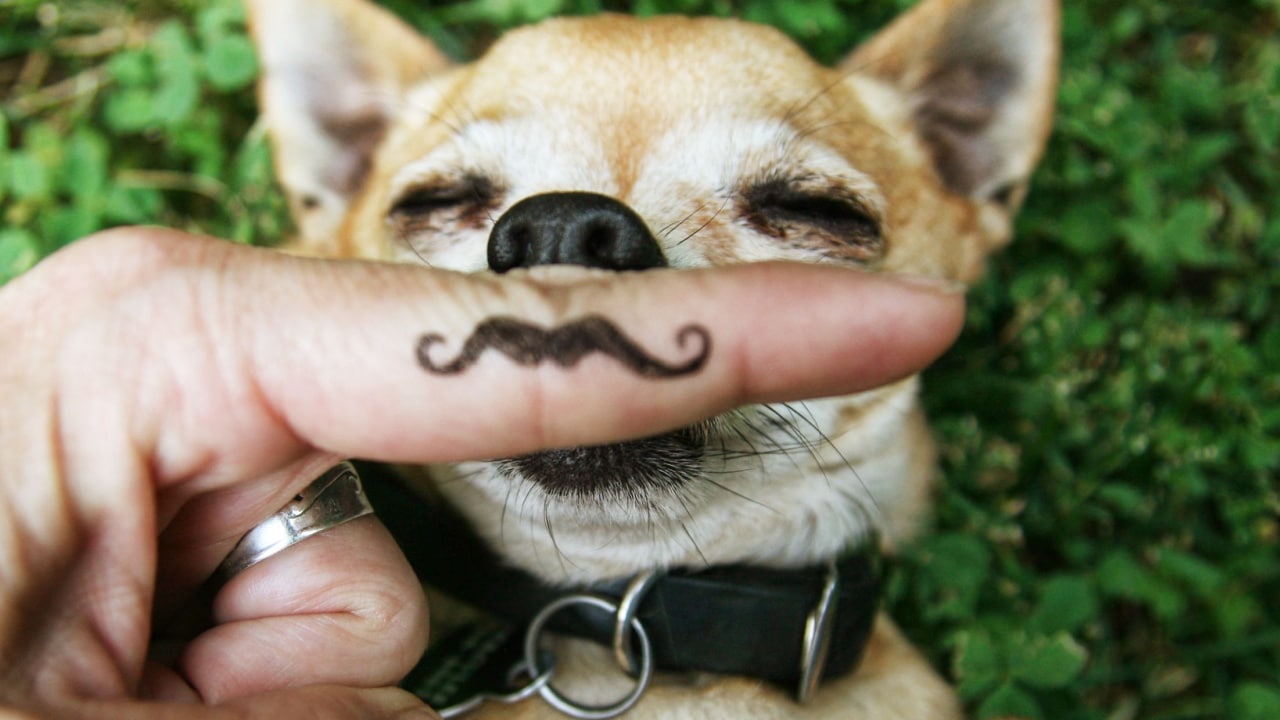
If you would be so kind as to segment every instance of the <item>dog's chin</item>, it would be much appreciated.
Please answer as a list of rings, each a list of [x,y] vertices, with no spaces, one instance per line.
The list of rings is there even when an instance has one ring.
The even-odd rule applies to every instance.
[[[655,436],[612,444],[543,451],[497,461],[498,472],[510,480],[522,480],[536,484],[547,496],[578,505],[611,505],[648,506],[658,498],[673,495],[702,475],[707,433],[705,426],[695,425]]]

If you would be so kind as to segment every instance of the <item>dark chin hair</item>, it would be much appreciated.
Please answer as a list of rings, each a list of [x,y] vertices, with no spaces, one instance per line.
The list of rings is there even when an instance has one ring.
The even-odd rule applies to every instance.
[[[705,452],[704,434],[694,427],[646,438],[605,445],[577,447],[539,452],[497,461],[497,467],[502,476],[534,482],[552,497],[579,502],[628,502],[647,506],[645,499],[657,494],[676,492],[700,476]]]

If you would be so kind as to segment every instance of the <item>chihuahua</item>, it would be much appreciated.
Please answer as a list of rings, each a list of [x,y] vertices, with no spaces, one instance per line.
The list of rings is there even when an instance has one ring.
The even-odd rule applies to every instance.
[[[260,94],[279,179],[299,229],[298,250],[320,256],[398,261],[468,272],[500,272],[546,264],[571,264],[618,272],[780,260],[820,263],[969,284],[981,274],[986,256],[1006,243],[1052,123],[1059,49],[1057,0],[923,0],[832,68],[821,66],[777,30],[725,18],[599,16],[555,19],[504,34],[478,61],[456,65],[423,36],[368,0],[250,0],[251,26],[263,65]],[[520,572],[521,582],[472,585],[471,598],[487,611],[521,604],[518,596],[570,598],[541,608],[523,669],[535,690],[477,706],[476,717],[602,717],[625,710],[639,718],[956,718],[963,713],[952,689],[874,604],[874,555],[902,546],[927,520],[936,457],[913,377],[853,396],[742,408],[681,431],[638,440],[430,469],[431,497],[449,507],[495,557],[496,573]],[[653,378],[695,370],[705,331],[685,327],[692,360],[653,359],[600,317],[548,331],[497,318],[472,336],[519,359],[530,353],[504,344],[587,338]],[[452,364],[438,337],[422,339],[420,362],[432,372],[465,372],[465,356]],[[573,628],[567,605],[596,603],[605,629]],[[549,614],[566,616],[540,637]]]

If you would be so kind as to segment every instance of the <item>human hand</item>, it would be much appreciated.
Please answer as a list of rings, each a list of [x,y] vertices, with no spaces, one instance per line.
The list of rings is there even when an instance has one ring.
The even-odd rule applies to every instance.
[[[152,631],[173,626],[238,539],[342,457],[421,463],[511,455],[545,448],[615,440],[674,428],[740,404],[854,392],[916,372],[948,347],[961,325],[963,302],[956,292],[833,268],[776,265],[612,275],[555,267],[504,276],[467,276],[415,267],[314,261],[151,228],[113,231],[65,250],[0,290],[0,696],[0,706],[41,715],[151,717],[181,709],[184,716],[380,717],[427,710],[392,685],[416,662],[427,640],[422,591],[384,528],[369,516],[326,531],[234,576],[214,597],[211,617],[168,663],[154,656]],[[465,339],[485,319],[505,314],[550,327],[589,313],[602,315],[647,347],[667,347],[679,328],[695,322],[709,332],[712,350],[700,370],[674,379],[646,379],[605,358],[587,357],[573,367],[522,367],[493,352],[459,375],[427,373],[414,354],[424,332]]]

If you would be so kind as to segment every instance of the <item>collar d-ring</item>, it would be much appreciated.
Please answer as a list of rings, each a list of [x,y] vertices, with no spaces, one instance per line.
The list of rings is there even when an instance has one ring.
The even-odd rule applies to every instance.
[[[633,617],[628,623],[638,642],[638,668],[636,674],[636,685],[628,694],[614,703],[606,705],[584,705],[565,696],[549,682],[539,688],[538,693],[548,704],[568,716],[582,720],[606,720],[624,713],[637,703],[649,685],[653,671],[652,647],[647,633],[641,622]],[[576,594],[563,597],[549,604],[531,621],[525,636],[525,663],[530,674],[536,678],[542,671],[539,665],[539,648],[542,632],[548,620],[559,611],[572,605],[587,605],[616,616],[620,611],[619,604],[599,596],[584,594]]]

